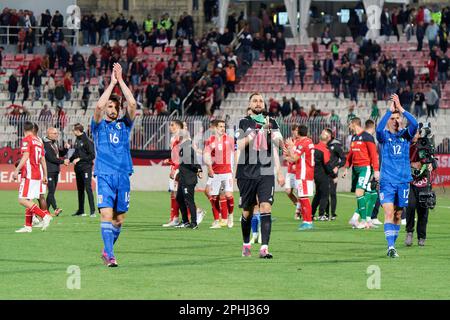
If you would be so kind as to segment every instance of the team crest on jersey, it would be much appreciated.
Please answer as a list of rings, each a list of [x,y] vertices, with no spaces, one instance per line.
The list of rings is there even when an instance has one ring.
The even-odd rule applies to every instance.
[[[118,123],[116,124],[116,128],[120,130],[121,129],[121,125],[122,124]]]
[[[26,147],[28,144],[28,142],[23,142],[23,146]]]

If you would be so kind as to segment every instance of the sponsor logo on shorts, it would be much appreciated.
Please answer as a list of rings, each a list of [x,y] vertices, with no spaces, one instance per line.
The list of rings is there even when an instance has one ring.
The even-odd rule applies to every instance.
[[[101,195],[99,195],[97,196],[98,200],[98,204],[102,204],[103,200],[103,196]]]
[[[384,193],[380,193],[379,196],[380,196],[380,200],[384,200]]]

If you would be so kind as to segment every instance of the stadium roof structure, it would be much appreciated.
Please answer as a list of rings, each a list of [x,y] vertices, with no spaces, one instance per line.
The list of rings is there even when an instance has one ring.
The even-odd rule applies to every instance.
[[[300,43],[305,44],[309,43],[307,29],[309,22],[309,12],[312,0],[284,0],[285,5],[288,13],[289,21],[297,21],[298,12],[300,13],[299,32],[297,30],[297,24],[290,23],[291,30],[294,37],[295,38],[299,37]],[[380,26],[380,17],[384,3],[392,3],[409,4],[410,0],[362,0],[365,9],[367,13],[367,25],[369,30],[366,37],[371,39],[375,39],[379,36]],[[219,0],[219,26],[220,32],[223,32],[226,25],[230,0]],[[355,0],[318,0],[316,1],[351,2],[355,2]]]

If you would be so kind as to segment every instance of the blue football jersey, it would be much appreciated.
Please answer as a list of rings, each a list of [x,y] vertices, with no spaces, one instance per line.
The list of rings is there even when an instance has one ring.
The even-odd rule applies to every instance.
[[[381,160],[380,179],[380,184],[385,183],[392,183],[394,184],[410,182],[412,180],[409,153],[411,140],[416,133],[418,126],[416,119],[409,112],[404,112],[404,115],[407,119],[409,123],[407,128],[405,128],[396,133],[391,133],[389,130],[385,129],[387,123],[392,113],[388,111],[377,126],[376,135],[379,144]]]
[[[117,120],[111,122],[104,119],[97,123],[92,118],[91,125],[91,129],[96,151],[96,156],[94,168],[94,176],[122,173],[131,174],[133,171],[132,161],[130,151],[130,135],[133,123],[127,116],[125,116]]]

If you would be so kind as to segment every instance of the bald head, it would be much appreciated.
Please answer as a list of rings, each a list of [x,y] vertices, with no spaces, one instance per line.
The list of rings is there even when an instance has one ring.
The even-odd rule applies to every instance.
[[[53,127],[49,127],[47,130],[47,138],[53,141],[59,140],[58,139],[59,133],[57,129]]]

